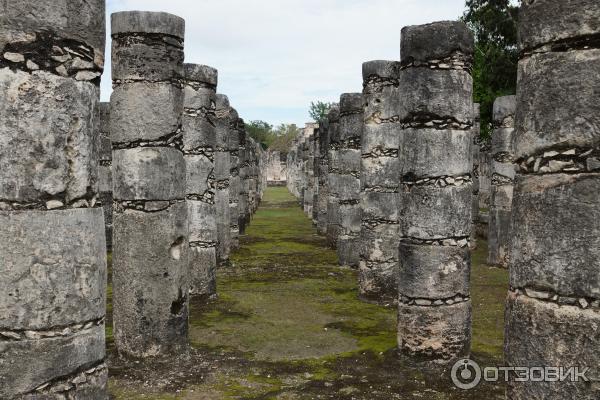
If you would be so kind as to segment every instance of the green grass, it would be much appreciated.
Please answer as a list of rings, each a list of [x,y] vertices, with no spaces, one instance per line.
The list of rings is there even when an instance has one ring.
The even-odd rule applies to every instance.
[[[231,265],[218,271],[218,300],[208,304],[190,303],[190,340],[192,345],[207,357],[239,360],[228,365],[223,361],[198,383],[188,385],[178,394],[152,392],[134,383],[129,384],[145,395],[140,398],[130,386],[127,390],[112,382],[111,393],[118,399],[261,399],[280,398],[277,393],[294,393],[301,396],[292,398],[314,398],[314,394],[329,390],[324,383],[339,382],[339,393],[352,392],[370,393],[373,380],[385,390],[415,393],[417,397],[436,399],[460,399],[444,388],[432,392],[439,380],[427,381],[418,370],[401,367],[394,354],[396,345],[396,310],[358,300],[356,271],[338,266],[335,251],[327,248],[324,238],[317,236],[311,222],[285,188],[269,188],[259,210],[241,240],[241,248],[231,256]],[[502,354],[504,301],[508,284],[507,271],[485,266],[487,244],[480,240],[479,247],[473,254],[472,283],[473,319],[473,352],[478,358],[501,362]],[[107,323],[107,336],[113,332]],[[313,394],[302,397],[307,390]]]

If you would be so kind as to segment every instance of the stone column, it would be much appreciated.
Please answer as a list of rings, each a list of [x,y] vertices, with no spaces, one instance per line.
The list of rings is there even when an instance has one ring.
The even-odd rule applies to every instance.
[[[398,290],[397,278],[398,272],[399,218],[398,206],[399,168],[398,154],[400,131],[397,103],[399,61],[372,61],[363,64],[363,84],[364,124],[361,141],[361,207],[362,211],[359,253],[360,258],[359,277],[359,292],[361,297],[391,304],[397,298]]]
[[[248,212],[249,196],[249,178],[248,174],[249,160],[249,156],[247,146],[247,140],[248,136],[246,132],[244,123],[242,119],[239,119],[237,124],[240,144],[240,185],[239,208],[238,224],[239,226],[240,234],[244,234],[249,220]]]
[[[361,154],[361,139],[363,123],[363,105],[361,93],[347,93],[340,96],[339,144],[338,157],[330,161],[339,174],[334,176],[335,184],[339,201],[340,234],[338,238],[337,249],[338,259],[341,266],[359,267],[359,238],[361,227],[360,184]]]
[[[318,183],[317,206],[317,231],[319,235],[327,235],[327,201],[329,193],[328,184],[328,175],[329,163],[328,159],[329,139],[329,121],[327,117],[322,121],[320,123],[319,146],[319,157],[316,163],[318,166]]]
[[[600,234],[600,99],[600,24],[600,3],[593,0],[570,2],[555,0],[540,0],[535,2],[524,2],[520,14],[520,53],[515,124],[515,159],[518,169],[514,190],[512,239],[509,268],[510,284],[506,310],[505,359],[509,366],[566,367],[589,367],[586,377],[590,381],[540,382],[510,382],[507,389],[507,399],[600,399]]]
[[[229,137],[231,133],[231,108],[228,100],[226,96],[220,96],[217,107],[219,120],[217,124],[216,135],[215,168],[216,191],[217,231],[218,240],[217,249],[217,257],[219,265],[228,263],[231,247],[230,218],[229,196],[230,186],[231,162],[230,158],[229,141]]]
[[[0,103],[0,399],[106,398],[107,369],[105,363],[106,246],[102,208],[98,202],[98,154],[97,149],[99,84],[103,66],[105,35],[105,6],[102,0],[24,0],[0,3],[1,24],[0,29]]]
[[[239,157],[239,147],[240,139],[237,125],[239,117],[235,110],[231,108],[231,117],[229,120],[228,143],[228,147],[230,155],[230,175],[229,198],[229,224],[230,230],[231,250],[239,249],[239,205],[240,183],[239,168],[240,164]]]
[[[471,337],[471,306],[469,282],[470,268],[469,240],[471,225],[472,192],[471,161],[473,94],[470,70],[472,62],[473,36],[465,24],[458,22],[439,22],[426,25],[405,27],[402,31],[401,49],[402,69],[400,73],[399,116],[402,126],[399,153],[400,166],[401,241],[400,248],[398,345],[401,353],[426,361],[446,363],[469,354]]]
[[[321,131],[319,125],[315,123],[316,129],[315,127],[313,150],[314,148],[313,154],[312,165],[313,175],[312,179],[313,183],[312,213],[311,217],[314,225],[316,226],[318,221],[318,217],[319,211],[318,207],[319,185],[320,161],[320,139]]]
[[[332,248],[336,248],[338,239],[340,232],[339,203],[339,190],[338,186],[340,169],[336,161],[339,157],[340,141],[339,121],[340,115],[338,105],[333,105],[328,113],[329,133],[329,137],[328,158],[329,162],[328,169],[328,186],[329,190],[327,204],[327,229],[326,236],[328,245]]]
[[[257,164],[256,143],[252,137],[248,137],[247,141],[248,163],[248,173],[247,171],[248,179],[248,223],[250,223],[250,220],[255,210],[257,198],[257,179],[256,168]]]
[[[184,111],[182,119],[183,129],[183,148],[186,167],[186,199],[188,214],[189,236],[189,254],[190,294],[207,298],[216,297],[216,276],[217,258],[216,254],[217,234],[217,212],[215,200],[218,185],[215,175],[215,164],[217,144],[215,127],[216,117],[216,89],[218,81],[218,71],[212,67],[195,64],[184,64],[185,83],[184,94]]]
[[[480,179],[479,181],[480,167],[479,161],[480,153],[480,133],[481,135],[480,126],[480,104],[476,103],[475,102],[473,112],[472,143],[472,161],[473,165],[472,170],[473,190],[472,207],[472,223],[470,241],[470,246],[471,250],[477,249],[477,225],[479,221],[479,199]]]
[[[98,108],[99,114],[98,127],[99,125],[98,150],[99,160],[98,171],[99,193],[98,198],[103,208],[105,225],[105,233],[107,245],[107,250],[112,250],[112,209],[113,205],[112,184],[112,152],[109,123],[110,123],[110,103],[106,102],[101,102]]]
[[[183,54],[184,20],[171,14],[135,11],[112,14],[112,41],[113,92],[111,96],[110,126],[113,150],[113,194],[114,198],[113,255],[113,311],[115,345],[121,354],[137,357],[157,356],[176,352],[187,346],[188,294],[188,226],[186,198],[186,173],[181,125],[183,108]]]
[[[510,239],[513,191],[514,180],[515,176],[513,143],[514,129],[514,118],[516,103],[515,95],[497,98],[493,107],[493,118],[494,130],[492,135],[491,152],[491,163],[492,177],[491,198],[489,211],[488,258],[488,264],[501,267],[508,268],[508,255]]]

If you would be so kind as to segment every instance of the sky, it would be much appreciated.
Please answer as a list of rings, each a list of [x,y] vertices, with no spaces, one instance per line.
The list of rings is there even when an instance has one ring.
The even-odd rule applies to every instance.
[[[310,121],[308,110],[311,101],[337,102],[341,93],[362,91],[361,63],[371,60],[398,60],[400,51],[400,31],[403,26],[420,24],[443,20],[456,20],[464,11],[465,0],[173,0],[107,0],[108,28],[110,32],[110,14],[117,11],[136,10],[170,12],[186,19],[185,55],[186,62],[213,66],[219,70],[218,92],[228,95],[232,105],[246,121],[263,120],[271,124],[294,123],[301,126]],[[110,42],[107,40],[106,67],[102,80],[102,101],[108,101],[110,97]]]

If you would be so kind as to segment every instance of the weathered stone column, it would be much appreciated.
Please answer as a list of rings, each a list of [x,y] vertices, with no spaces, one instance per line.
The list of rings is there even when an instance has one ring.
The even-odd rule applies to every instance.
[[[469,281],[470,269],[469,241],[471,225],[472,192],[471,159],[473,102],[472,79],[470,73],[473,48],[473,36],[465,24],[458,22],[438,22],[433,24],[406,27],[402,29],[400,87],[398,109],[403,128],[399,148],[402,238],[400,248],[398,345],[401,353],[437,363],[445,363],[469,354],[471,337],[471,307]]]
[[[239,210],[240,182],[239,169],[240,165],[239,156],[239,147],[240,139],[237,125],[239,117],[236,110],[231,109],[231,117],[229,120],[228,147],[230,155],[230,175],[229,198],[229,224],[230,230],[231,250],[239,249]]]
[[[216,89],[218,81],[218,71],[212,67],[195,64],[184,64],[185,83],[184,96],[184,111],[182,119],[183,129],[183,148],[186,167],[186,199],[188,214],[189,236],[189,273],[190,294],[208,298],[216,296],[216,274],[217,258],[216,254],[217,236],[217,211],[215,203],[217,183],[215,175],[215,163],[217,143],[215,127],[216,117]]]
[[[247,141],[248,163],[248,169],[247,173],[248,179],[248,224],[249,224],[255,209],[257,200],[257,179],[256,168],[257,164],[256,143],[252,137],[248,137]]]
[[[479,165],[481,136],[480,123],[480,104],[474,103],[473,115],[472,140],[472,161],[473,165],[472,170],[473,190],[472,207],[472,223],[470,241],[470,246],[471,250],[477,249],[477,225],[479,222],[479,214],[480,210],[479,203],[479,196],[480,182],[479,178],[480,170],[480,163]]]
[[[249,221],[249,163],[249,154],[247,144],[248,137],[243,120],[239,119],[237,123],[238,127],[240,146],[240,186],[239,209],[239,215],[238,222],[240,234],[245,234],[245,229]]]
[[[216,189],[217,230],[218,241],[217,248],[217,257],[219,265],[228,263],[231,247],[230,218],[230,210],[229,199],[230,183],[231,165],[229,145],[229,137],[231,133],[231,108],[228,100],[226,96],[219,96],[217,107],[218,119],[216,134],[215,169]]]
[[[179,351],[187,345],[188,293],[188,226],[186,198],[186,173],[181,125],[183,108],[183,54],[184,20],[169,13],[137,12],[112,13],[112,47],[113,87],[110,121],[113,151],[113,194],[114,198],[113,255],[113,311],[115,344],[121,354],[138,357],[158,356]]]
[[[316,226],[318,221],[319,207],[318,209],[319,189],[320,159],[321,159],[320,152],[320,140],[321,130],[318,124],[315,124],[314,139],[313,137],[314,142],[313,147],[314,148],[312,161],[313,177],[312,176],[313,184],[312,213],[311,217],[314,225]]]
[[[515,126],[515,160],[519,167],[514,188],[512,239],[510,258],[510,289],[507,302],[505,340],[505,359],[509,366],[552,367],[589,367],[586,377],[590,381],[540,382],[510,382],[507,389],[507,399],[600,399],[600,179],[600,23],[600,3],[593,0],[570,2],[555,0],[523,2],[519,20],[521,57],[519,63]]]
[[[339,194],[338,184],[340,180],[338,176],[340,172],[338,164],[336,162],[339,158],[338,154],[340,147],[340,137],[339,122],[340,114],[338,105],[333,105],[328,114],[329,132],[328,163],[328,186],[329,190],[327,204],[327,229],[326,236],[328,245],[332,248],[336,248],[338,238],[340,234]]]
[[[106,398],[107,369],[105,365],[106,246],[102,208],[98,202],[98,155],[97,151],[99,83],[103,67],[105,35],[105,1],[55,0],[24,0],[0,3],[0,132],[0,399],[11,399]]]
[[[110,125],[110,103],[106,102],[101,102],[98,108],[99,115],[98,126],[99,126],[98,149],[99,160],[98,171],[99,193],[98,198],[103,208],[105,225],[105,233],[107,245],[107,250],[112,250],[112,209],[113,205],[112,184],[112,152],[109,123]]]
[[[386,303],[390,303],[397,299],[398,291],[398,248],[400,236],[398,203],[399,171],[398,151],[401,125],[398,116],[398,109],[395,105],[398,99],[398,81],[399,61],[371,61],[363,64],[363,82],[364,124],[361,141],[361,207],[362,211],[359,253],[360,258],[359,279],[359,292],[361,297]]]
[[[508,268],[508,255],[510,239],[513,191],[515,174],[513,142],[514,130],[514,118],[516,103],[515,95],[497,98],[493,107],[493,116],[494,130],[492,135],[491,162],[492,177],[491,198],[489,211],[488,258],[488,264],[501,267]]]
[[[359,267],[359,238],[361,227],[360,184],[361,154],[361,138],[363,122],[363,106],[361,93],[348,93],[340,96],[340,104],[339,141],[340,146],[337,159],[332,159],[331,163],[339,172],[334,178],[339,202],[340,234],[338,238],[337,249],[338,259],[341,266]]]
[[[329,121],[326,117],[323,121],[320,122],[319,146],[319,157],[316,163],[318,166],[318,183],[317,206],[317,231],[319,235],[327,235],[327,201],[329,194],[328,176],[329,164],[328,158],[329,140]]]

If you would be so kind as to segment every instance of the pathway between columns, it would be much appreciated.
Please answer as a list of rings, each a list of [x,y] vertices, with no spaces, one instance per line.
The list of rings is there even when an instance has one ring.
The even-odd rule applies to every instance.
[[[323,237],[318,236],[311,222],[285,188],[269,188],[261,205],[241,242],[241,248],[232,255],[232,266],[219,270],[218,283],[219,299],[207,305],[192,300],[190,322],[190,339],[193,349],[189,356],[148,364],[117,360],[113,346],[109,345],[110,389],[116,399],[399,399],[489,399],[502,398],[503,387],[488,386],[466,393],[454,388],[437,375],[427,376],[400,363],[395,355],[396,337],[396,308],[364,303],[357,298],[356,271],[338,267],[335,251],[327,248]],[[505,271],[482,266],[485,251],[474,252],[472,286],[474,313],[473,357],[485,365],[500,365],[502,354],[503,301],[506,295],[507,275]]]

